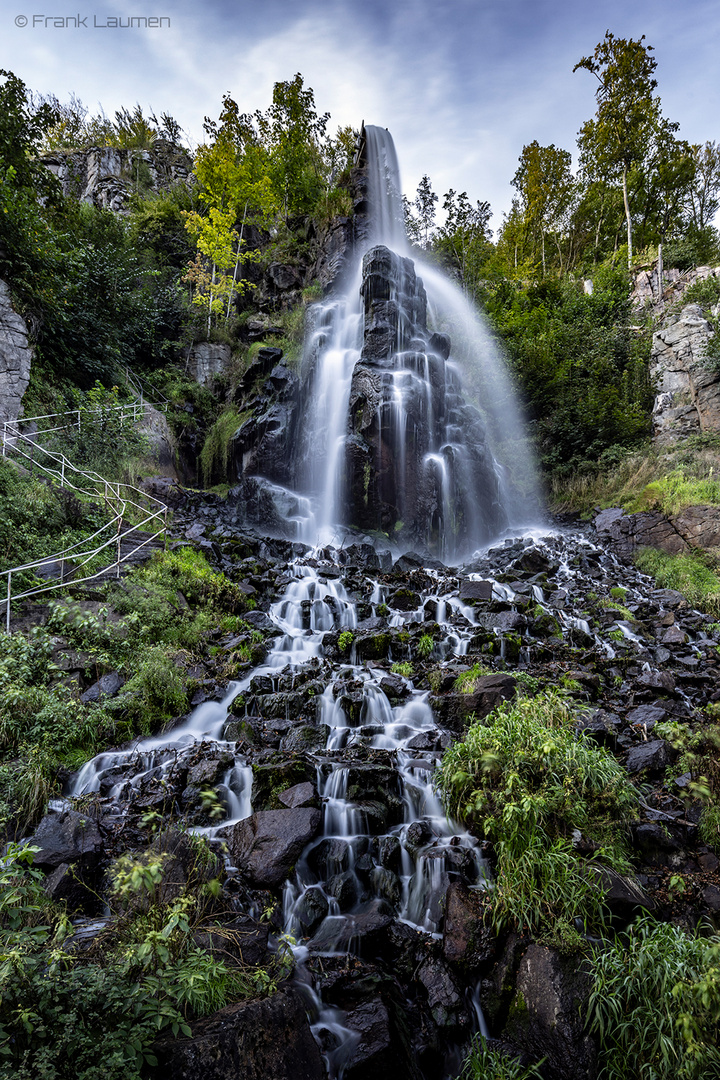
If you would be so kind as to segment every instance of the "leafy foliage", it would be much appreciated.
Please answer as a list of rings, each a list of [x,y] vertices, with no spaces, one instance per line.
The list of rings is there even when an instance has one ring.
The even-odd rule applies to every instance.
[[[534,1080],[543,1076],[539,1065],[523,1066],[515,1059],[507,1056],[498,1049],[488,1044],[487,1040],[482,1037],[476,1037],[471,1050],[467,1056],[457,1080]]]
[[[510,925],[550,934],[559,946],[578,944],[572,921],[581,913],[590,923],[603,919],[603,902],[590,870],[573,852],[571,836],[574,829],[591,836],[602,845],[596,856],[626,867],[622,829],[633,813],[637,797],[616,759],[574,729],[574,718],[566,697],[554,689],[501,705],[484,722],[472,721],[463,740],[453,744],[445,754],[436,780],[448,813],[465,822],[494,845],[497,863],[491,901],[493,920],[497,926]]]
[[[720,946],[717,940],[691,935],[671,924],[656,924],[644,918],[630,928],[626,940],[619,939],[594,956],[592,964],[594,983],[589,1004],[590,1029],[599,1036],[604,1076],[611,1080],[627,1077],[627,1063],[632,1060],[634,1074],[643,1080],[697,1080],[720,1073],[720,1051],[718,1047],[720,1016]]]

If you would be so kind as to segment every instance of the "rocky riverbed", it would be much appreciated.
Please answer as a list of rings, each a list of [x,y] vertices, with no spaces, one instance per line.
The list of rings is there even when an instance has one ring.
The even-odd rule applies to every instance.
[[[597,1075],[597,1047],[582,1028],[588,984],[581,959],[515,933],[497,935],[481,918],[483,894],[492,887],[493,848],[445,815],[433,785],[433,772],[449,744],[500,703],[547,686],[563,687],[577,709],[576,729],[614,754],[637,785],[639,802],[630,832],[635,875],[606,874],[601,886],[618,927],[645,910],[689,928],[720,913],[719,860],[697,833],[702,806],[693,795],[696,775],[682,768],[671,725],[710,726],[720,705],[719,625],[623,562],[591,527],[560,527],[506,539],[459,568],[410,552],[398,556],[360,536],[323,550],[244,533],[231,497],[195,499],[176,512],[177,543],[194,543],[253,600],[248,632],[213,636],[213,660],[196,673],[195,710],[152,738],[101,754],[74,776],[31,838],[50,893],[75,909],[78,938],[101,933],[108,864],[123,851],[163,850],[173,867],[168,891],[188,880],[190,857],[181,827],[208,837],[222,884],[222,947],[209,931],[201,947],[235,954],[244,964],[265,964],[283,940],[292,942],[294,969],[270,998],[241,1003],[192,1024],[192,1035],[160,1040],[158,1076],[188,1080],[244,1076],[258,1078],[454,1077],[473,1034],[481,1030],[530,1062],[545,1057],[544,1076],[570,1080]],[[579,855],[593,850],[593,837],[574,837]],[[160,825],[153,834],[147,829],[148,814]]]

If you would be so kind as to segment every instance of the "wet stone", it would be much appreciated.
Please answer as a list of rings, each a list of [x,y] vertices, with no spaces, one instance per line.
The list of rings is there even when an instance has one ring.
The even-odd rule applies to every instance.
[[[664,740],[653,740],[635,747],[629,751],[625,762],[628,772],[635,773],[645,770],[653,772],[661,772],[670,764],[676,754],[671,746]]]

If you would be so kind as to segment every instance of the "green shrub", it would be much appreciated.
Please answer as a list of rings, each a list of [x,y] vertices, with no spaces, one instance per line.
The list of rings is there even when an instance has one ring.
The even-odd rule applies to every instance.
[[[526,1067],[496,1048],[488,1045],[487,1040],[482,1037],[476,1037],[471,1050],[465,1059],[457,1080],[529,1080],[540,1079],[543,1075],[539,1068],[542,1063]]]
[[[223,482],[228,480],[228,469],[229,455],[233,437],[237,431],[251,414],[250,411],[240,412],[234,405],[220,415],[208,432],[200,454],[200,460],[203,483],[208,486],[213,482]]]
[[[464,738],[446,751],[435,780],[448,813],[493,843],[496,857],[495,884],[489,901],[495,926],[509,925],[548,935],[561,947],[579,943],[572,924],[578,915],[591,924],[603,920],[603,900],[591,870],[573,852],[571,838],[576,829],[602,845],[595,857],[627,870],[623,826],[633,815],[637,799],[625,773],[614,757],[575,729],[575,718],[566,697],[558,690],[547,690],[532,698],[524,697],[502,705],[482,721],[472,721]]]
[[[481,664],[480,662],[475,662],[469,670],[460,673],[455,680],[454,687],[456,691],[467,694],[474,693],[477,688],[478,680],[483,677],[491,673],[491,669]]]
[[[391,672],[401,675],[405,677],[411,678],[414,672],[414,668],[411,662],[405,661],[400,661],[392,663]]]
[[[416,645],[416,649],[418,656],[422,659],[427,659],[433,651],[434,645],[433,638],[428,634],[422,634]]]
[[[592,960],[593,987],[589,1004],[590,1030],[599,1037],[604,1077],[608,1080],[624,1080],[628,1075],[628,1064],[632,1061],[632,1074],[643,1080],[697,1080],[720,1075],[720,945],[717,938],[709,939],[687,934],[679,927],[642,918],[630,929],[626,939],[619,939],[596,954]]]
[[[343,631],[338,637],[338,648],[342,654],[346,654],[350,651],[354,638],[354,634],[350,631]]]

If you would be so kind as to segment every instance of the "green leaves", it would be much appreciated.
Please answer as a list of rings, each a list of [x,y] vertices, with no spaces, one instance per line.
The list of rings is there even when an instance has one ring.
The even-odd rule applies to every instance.
[[[627,1075],[627,1061],[633,1060],[635,1074],[645,1080],[695,1080],[720,1074],[720,1052],[718,1048],[720,1012],[720,944],[717,938],[701,938],[671,924],[655,924],[648,917],[637,921],[625,937],[617,939],[594,956],[592,963],[593,986],[588,1009],[589,1028],[600,1037],[603,1076],[610,1080],[623,1080]]]
[[[489,901],[493,922],[498,929],[508,925],[544,936],[562,949],[583,945],[573,922],[580,916],[593,926],[602,923],[605,914],[602,894],[586,862],[575,855],[570,837],[575,829],[606,844],[597,855],[626,868],[620,835],[623,823],[633,816],[637,797],[615,758],[575,731],[574,718],[568,699],[555,689],[502,705],[481,722],[472,722],[464,738],[446,750],[436,781],[449,814],[466,821],[475,832],[495,845],[495,882]]]

